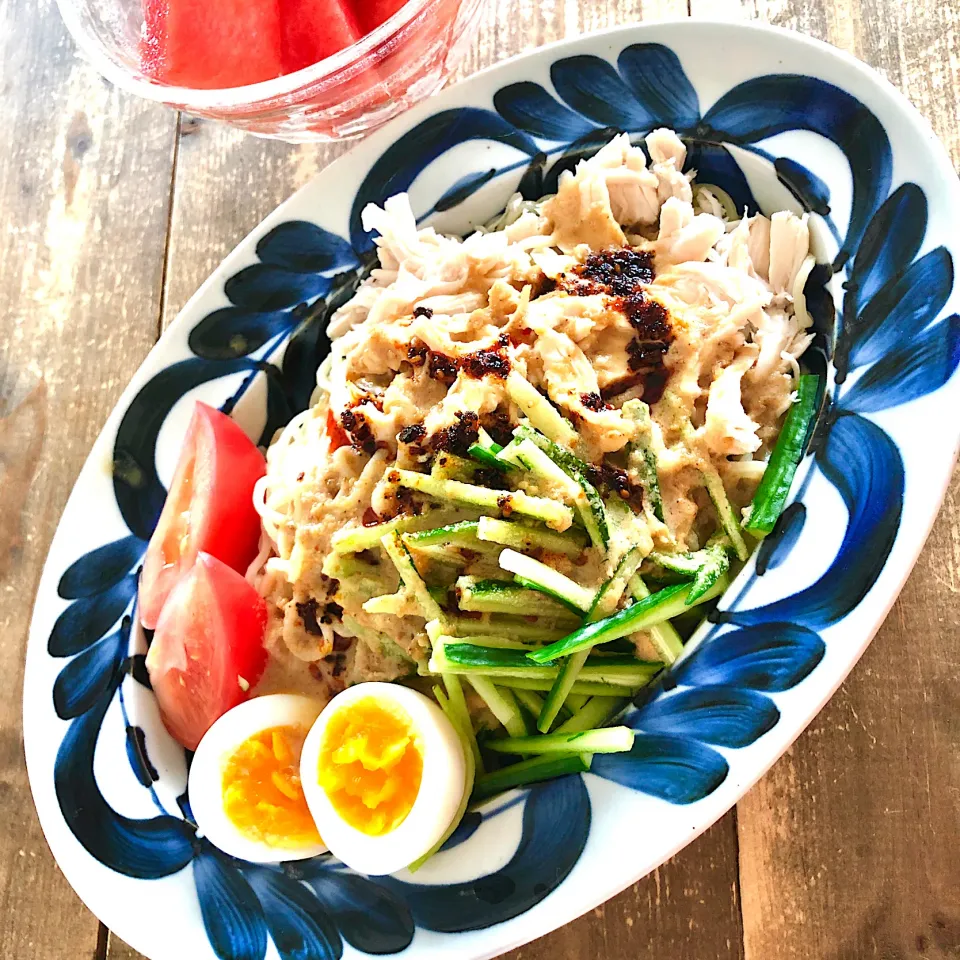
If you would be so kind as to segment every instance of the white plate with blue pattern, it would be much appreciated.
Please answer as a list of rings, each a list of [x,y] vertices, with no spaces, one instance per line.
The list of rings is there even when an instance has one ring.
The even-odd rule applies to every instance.
[[[389,125],[323,172],[254,230],[200,289],[145,361],[106,424],[67,504],[41,583],[28,647],[24,716],[27,763],[40,821],[59,865],[82,899],[117,935],[154,960],[331,960],[377,955],[483,960],[542,935],[611,897],[681,849],[733,805],[810,722],[867,647],[915,562],[941,501],[956,456],[960,391],[960,321],[954,271],[960,190],[946,154],[922,119],[892,87],[858,62],[822,44],[767,27],[687,21],[621,29],[557,44],[498,66],[444,93]],[[806,291],[819,335],[806,360],[829,384],[813,440],[778,528],[743,570],[677,666],[626,715],[637,736],[631,753],[596,757],[591,771],[506,795],[467,817],[441,853],[418,874],[366,879],[328,857],[276,867],[239,862],[213,848],[191,823],[184,752],[165,734],[145,678],[143,638],[131,631],[138,571],[195,398],[230,411],[256,439],[305,407],[324,350],[324,318],[354,290],[373,248],[358,216],[364,205],[408,189],[416,214],[453,233],[490,218],[516,188],[533,198],[552,191],[557,175],[621,130],[638,139],[658,125],[672,127],[688,142],[690,165],[749,209],[810,211],[822,246]]]

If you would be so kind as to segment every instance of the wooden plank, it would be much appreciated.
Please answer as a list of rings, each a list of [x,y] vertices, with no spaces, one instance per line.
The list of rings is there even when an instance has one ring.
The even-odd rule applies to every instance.
[[[712,960],[737,960],[743,956],[737,881],[735,865],[737,859],[735,814],[731,812],[690,846],[634,886],[578,920],[534,942],[504,955],[503,960],[584,960],[595,957],[604,960]]]
[[[0,497],[0,667],[6,693],[0,702],[0,796],[4,813],[0,826],[0,957],[68,960],[95,955],[99,926],[65,882],[43,840],[28,789],[20,730],[23,662],[30,611],[47,549],[69,492],[94,439],[134,369],[152,345],[156,330],[171,178],[175,114],[119,94],[76,58],[53,2],[26,4],[0,1],[0,121],[7,134],[0,156]]]
[[[745,952],[747,960],[825,957],[848,960],[870,957],[939,960],[960,956],[960,862],[956,855],[960,805],[960,705],[956,692],[960,671],[957,627],[960,622],[960,481],[958,477],[917,567],[887,621],[855,672],[796,745],[737,807]],[[827,40],[867,61],[900,88],[932,123],[956,162],[960,160],[956,4],[922,0],[834,0],[692,0],[693,16],[753,16]]]

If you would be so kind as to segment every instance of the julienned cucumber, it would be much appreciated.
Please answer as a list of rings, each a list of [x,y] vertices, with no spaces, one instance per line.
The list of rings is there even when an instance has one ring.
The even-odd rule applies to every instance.
[[[628,701],[626,699],[609,697],[593,697],[577,710],[571,717],[555,729],[554,734],[572,733],[584,730],[588,730],[601,725],[608,721],[622,710]]]
[[[403,539],[408,546],[415,547],[471,543],[477,540],[478,521],[463,521],[423,531],[407,533],[403,534]]]
[[[483,614],[477,617],[459,616],[450,617],[447,627],[458,636],[501,637],[529,643],[533,642],[546,643],[560,639],[568,633],[569,629],[554,625],[550,620],[539,616],[535,623],[515,616]],[[561,616],[568,624],[572,618],[564,610]]]
[[[525,736],[527,732],[526,723],[514,697],[510,689],[501,689],[494,685],[486,676],[467,676],[468,680],[493,714],[503,725],[511,736],[516,737]]]
[[[720,525],[727,536],[735,553],[739,560],[746,561],[749,555],[749,551],[743,538],[740,522],[728,498],[721,478],[713,467],[702,470],[702,478],[707,491],[713,503]]]
[[[604,505],[599,493],[587,477],[588,468],[586,464],[574,455],[528,424],[520,424],[514,431],[515,438],[520,441],[528,440],[538,447],[571,478],[580,486],[583,496],[582,500],[578,500],[577,506],[585,527],[595,547],[605,549],[610,540],[609,522]]]
[[[384,536],[381,541],[382,546],[396,567],[404,586],[416,600],[420,607],[423,615],[427,620],[443,618],[442,610],[419,573],[407,548],[398,533],[395,531]]]
[[[635,474],[643,490],[645,500],[649,505],[655,517],[663,523],[664,514],[658,474],[657,457],[652,446],[653,439],[652,422],[648,405],[640,400],[630,400],[623,404],[622,412],[635,422],[635,436],[629,445],[627,459],[628,471]]]
[[[693,588],[692,583],[674,585],[661,590],[607,618],[586,624],[565,638],[526,655],[534,663],[545,664],[559,657],[567,656],[594,645],[615,640],[671,619],[686,611],[688,607],[686,602]],[[698,602],[703,603],[722,593],[728,585],[728,577],[724,575],[718,579],[710,589],[699,598]]]
[[[592,754],[580,754],[564,755],[541,756],[510,765],[476,779],[471,802],[478,802],[510,789],[572,773],[589,772]]]
[[[537,722],[537,728],[542,733],[547,733],[555,721],[569,693],[580,675],[585,664],[590,648],[586,647],[566,658],[545,701]],[[592,622],[613,614],[617,608],[629,581],[636,571],[642,559],[642,552],[634,547],[624,556],[613,576],[604,583],[598,591],[588,613],[587,622]]]
[[[522,616],[544,616],[568,622],[579,619],[568,608],[540,591],[527,588],[509,581],[494,580],[463,576],[455,583],[461,611],[472,612],[512,614]]]
[[[540,527],[488,517],[482,517],[478,523],[477,534],[479,540],[499,544],[520,551],[538,549],[551,553],[558,553],[575,557],[581,553],[585,544],[582,534],[571,529],[562,535]]]
[[[570,732],[564,732],[535,736],[491,740],[486,743],[486,748],[495,752],[518,754],[548,754],[576,752],[581,753],[616,753],[629,751],[633,746],[634,732],[626,726],[609,727],[609,728]]]
[[[722,576],[729,570],[729,557],[726,548],[720,544],[713,544],[703,549],[692,553],[669,554],[663,553],[653,553],[648,558],[662,567],[685,576],[693,576],[693,587],[685,603],[691,607]]]
[[[766,469],[754,496],[748,517],[743,527],[754,536],[762,538],[771,532],[784,508],[796,470],[803,456],[817,409],[819,376],[807,374],[800,377],[797,393],[797,400],[789,410]]]
[[[667,665],[671,665],[676,661],[683,651],[683,641],[676,629],[668,620],[648,628],[651,641],[660,657]],[[634,600],[639,601],[647,599],[652,593],[638,574],[634,574],[629,583],[629,589]]]
[[[632,696],[648,684],[657,671],[651,671],[651,675],[645,678],[642,683],[626,687],[619,685],[579,679],[575,682],[567,698],[567,706],[573,707],[572,700],[594,697],[607,698],[618,698]],[[513,689],[519,688],[545,692],[551,689],[554,681],[550,679],[541,679],[525,675],[521,676],[502,678],[499,682],[501,686]]]
[[[436,499],[461,503],[498,513],[515,513],[538,519],[557,530],[569,529],[573,520],[573,513],[569,507],[547,498],[530,496],[520,491],[498,490],[453,480],[439,480],[433,477],[407,470],[395,469],[390,472],[390,479],[399,485]]]
[[[503,448],[492,439],[484,429],[480,428],[477,441],[471,444],[468,449],[469,455],[483,465],[493,467],[502,471],[512,469],[512,465],[506,463],[498,459],[497,455]]]
[[[540,591],[568,607],[576,613],[587,612],[594,604],[595,593],[577,583],[558,571],[537,560],[510,549],[505,549],[500,553],[499,562],[501,569],[514,574],[517,582],[524,586]]]
[[[514,677],[553,680],[558,674],[558,665],[533,663],[525,651],[506,648],[491,648],[468,644],[455,643],[447,645],[435,645],[428,667],[431,672],[464,674],[471,678],[478,676],[497,679]],[[627,654],[588,658],[580,673],[580,679],[589,682],[600,682],[622,688],[641,687],[663,667],[659,662],[640,661]]]
[[[539,393],[531,384],[514,370],[507,376],[506,389],[511,400],[519,407],[534,426],[546,436],[557,443],[572,447],[577,443],[578,437],[573,425],[557,411],[548,400]]]

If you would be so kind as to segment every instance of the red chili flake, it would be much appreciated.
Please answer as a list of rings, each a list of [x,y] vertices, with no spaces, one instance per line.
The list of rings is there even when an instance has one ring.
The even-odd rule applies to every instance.
[[[350,441],[346,433],[340,426],[332,410],[328,409],[326,419],[325,431],[329,439],[329,445],[331,453],[342,446],[348,445]]]
[[[420,317],[428,319],[433,317],[433,310],[430,308],[418,305],[413,312],[413,317]]]
[[[594,392],[581,394],[581,403],[587,409],[593,412],[599,412],[607,409],[611,409],[610,405],[605,402],[599,393]]]
[[[350,438],[351,445],[356,449],[372,455],[377,450],[377,443],[369,424],[361,411],[349,409],[343,412],[340,417],[340,424]]]
[[[380,523],[381,519],[377,513],[372,508],[367,507],[362,517],[362,525],[365,527],[374,526]]]
[[[427,347],[423,343],[415,342],[408,347],[407,358],[413,366],[421,366],[425,361],[429,352]]]
[[[461,367],[466,374],[476,379],[480,379],[486,376],[490,376],[500,379],[505,379],[509,373],[511,368],[510,360],[506,353],[506,347],[509,342],[506,337],[502,337],[498,346],[476,352],[461,359]]]

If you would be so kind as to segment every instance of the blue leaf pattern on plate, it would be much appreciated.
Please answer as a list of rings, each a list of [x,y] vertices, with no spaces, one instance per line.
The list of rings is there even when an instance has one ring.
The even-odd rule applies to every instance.
[[[729,769],[727,762],[720,753],[694,740],[675,736],[637,735],[630,751],[626,753],[595,755],[591,767],[593,774],[675,804],[689,804],[708,796],[725,780]]]
[[[127,616],[118,630],[91,645],[67,663],[60,672],[54,685],[53,695],[54,707],[60,719],[71,719],[85,713],[113,686],[121,671],[124,657],[129,645],[130,620]]]
[[[128,536],[91,551],[70,565],[61,577],[58,586],[58,596],[68,600],[86,598],[99,594],[118,583],[139,561],[145,549],[145,542],[134,536]]]
[[[200,850],[193,863],[194,878],[203,921],[211,947],[219,960],[263,960],[267,944],[267,928],[263,911],[252,889],[232,860],[223,855],[206,840],[201,840]]]
[[[257,256],[263,263],[304,274],[341,272],[358,265],[359,261],[352,247],[341,237],[306,221],[287,221],[277,226],[258,242],[256,249]]]
[[[806,507],[802,502],[796,501],[787,507],[778,519],[773,531],[761,542],[756,554],[756,574],[762,577],[767,571],[775,569],[786,560],[797,541],[804,526],[806,517]]]
[[[626,130],[649,130],[656,122],[656,117],[633,93],[610,63],[598,57],[583,55],[557,60],[551,67],[550,75],[554,86],[561,99],[573,109],[600,126],[610,126]]]
[[[567,142],[587,134],[593,129],[593,125],[569,108],[559,103],[540,85],[528,80],[501,88],[495,95],[493,101],[496,111],[511,124],[533,136],[556,142]]]
[[[774,727],[779,718],[779,712],[772,700],[760,693],[720,685],[678,691],[656,698],[630,718],[629,725],[645,733],[690,736],[709,744],[737,748],[747,746]]]
[[[616,60],[619,73],[638,101],[645,106],[653,125],[671,127],[675,130],[682,132],[694,127],[700,119],[699,99],[676,54],[666,46],[659,44],[635,44],[625,48]]]
[[[48,641],[48,653],[54,657],[66,657],[79,653],[94,644],[118,621],[133,601],[137,588],[137,578],[133,575],[128,575],[99,594],[75,600],[61,613],[55,623]]]
[[[775,693],[791,689],[807,677],[823,658],[825,646],[819,635],[809,628],[786,622],[767,622],[760,625],[713,634],[698,647],[694,653],[680,662],[673,672],[678,683],[693,687],[727,685]]]
[[[413,939],[415,927],[409,908],[403,899],[383,885],[354,874],[342,871],[323,870],[305,880],[335,921],[344,939],[357,949],[372,956],[398,953],[405,949]]]
[[[953,314],[914,337],[903,340],[900,348],[892,350],[867,370],[853,385],[841,402],[844,409],[864,414],[873,413],[914,400],[942,387],[953,375],[960,361],[960,315]]]
[[[690,145],[686,165],[687,170],[697,170],[698,182],[707,185],[715,185],[727,192],[736,205],[737,211],[741,213],[746,210],[749,215],[757,214],[759,208],[741,168],[724,146],[695,140]]]
[[[262,908],[271,937],[282,960],[339,960],[344,951],[340,934],[326,910],[303,884],[271,868],[243,864],[243,871]]]
[[[904,273],[887,282],[864,307],[849,331],[849,337],[852,342],[848,360],[848,369],[878,362],[903,344],[908,343],[937,318],[944,307],[953,289],[954,273],[952,258],[945,248],[939,247],[910,265]]]

